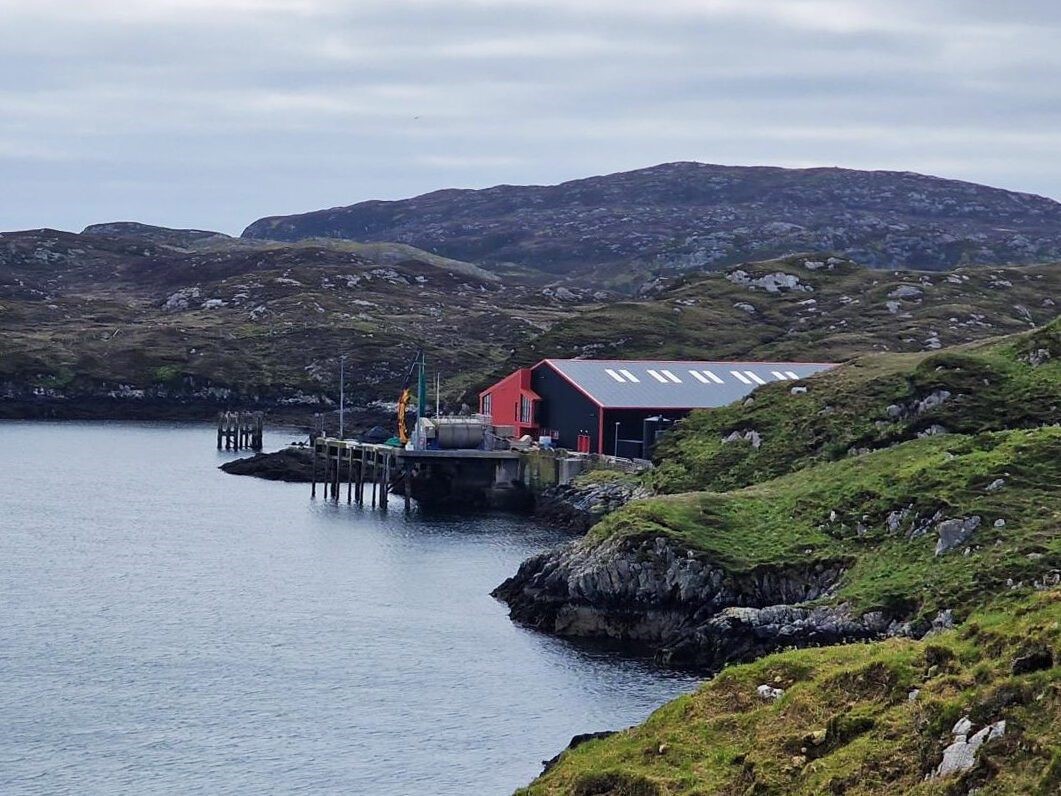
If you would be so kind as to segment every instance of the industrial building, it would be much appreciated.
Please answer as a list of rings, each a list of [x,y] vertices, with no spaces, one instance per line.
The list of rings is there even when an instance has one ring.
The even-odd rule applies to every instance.
[[[529,368],[519,369],[479,394],[480,413],[489,417],[495,426],[514,428],[515,436],[550,437],[557,447],[634,458],[649,458],[659,432],[694,409],[720,407],[742,398],[760,386],[773,382],[794,382],[835,366],[828,363],[667,361],[564,359],[546,359]]]

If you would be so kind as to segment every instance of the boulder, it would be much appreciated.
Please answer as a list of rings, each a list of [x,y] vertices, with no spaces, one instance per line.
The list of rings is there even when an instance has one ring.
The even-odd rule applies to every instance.
[[[981,525],[982,519],[978,514],[967,518],[948,519],[941,522],[935,527],[938,535],[938,539],[935,551],[936,556],[944,554],[965,543]]]

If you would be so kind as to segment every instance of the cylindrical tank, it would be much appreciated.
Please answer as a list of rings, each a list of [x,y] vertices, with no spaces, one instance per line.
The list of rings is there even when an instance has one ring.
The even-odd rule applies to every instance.
[[[436,436],[439,448],[444,449],[476,449],[480,447],[484,439],[485,426],[481,421],[471,418],[456,417],[452,418],[433,418],[436,429]]]

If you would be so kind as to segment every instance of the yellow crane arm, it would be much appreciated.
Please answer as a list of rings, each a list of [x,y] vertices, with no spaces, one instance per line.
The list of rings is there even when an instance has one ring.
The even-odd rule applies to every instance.
[[[411,395],[410,389],[407,387],[403,389],[399,399],[397,412],[398,418],[398,438],[402,445],[408,443],[410,438],[408,432],[406,420],[406,414]]]

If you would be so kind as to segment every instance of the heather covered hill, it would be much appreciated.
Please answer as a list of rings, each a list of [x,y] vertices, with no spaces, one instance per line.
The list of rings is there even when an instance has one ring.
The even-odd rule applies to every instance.
[[[486,371],[498,366],[513,345],[555,322],[569,306],[535,289],[500,285],[497,277],[473,266],[418,252],[410,247],[348,245],[344,242],[271,244],[211,238],[209,247],[184,248],[129,235],[71,234],[48,229],[0,234],[0,414],[94,415],[99,414],[170,416],[224,405],[312,410],[329,408],[337,394],[338,355],[349,354],[350,402],[357,409],[371,411],[378,401],[393,401],[409,361],[420,344],[443,374]],[[152,230],[148,238],[172,237]]]
[[[825,254],[804,254],[768,261],[746,262],[719,272],[697,272],[656,282],[637,300],[613,301],[566,318],[516,352],[513,361],[532,362],[544,357],[637,357],[711,359],[754,357],[801,360],[840,361],[870,351],[918,352],[1019,331],[1053,320],[1061,303],[1061,264],[1012,267],[966,267],[944,273],[868,269],[848,259]]]
[[[1052,319],[1061,290],[1061,269],[1054,265],[960,269],[946,274],[870,270],[831,254],[805,255],[658,280],[638,301],[621,300],[613,293],[498,276],[478,266],[398,244],[319,239],[289,243],[243,239],[113,223],[90,235],[38,230],[0,234],[0,381],[5,413],[19,415],[31,402],[40,411],[69,413],[88,400],[110,401],[114,412],[147,411],[159,415],[190,400],[237,405],[326,407],[335,396],[338,353],[348,353],[358,385],[350,400],[363,407],[390,400],[413,352],[421,344],[441,371],[450,401],[475,403],[475,393],[495,375],[546,356],[774,357],[839,361],[873,350],[920,351],[1020,330]]]
[[[245,229],[244,238],[292,240],[316,237],[398,241],[444,255],[500,269],[512,264],[609,285],[631,284],[632,277],[662,270],[721,267],[749,259],[774,257],[801,251],[832,251],[873,267],[939,270],[967,264],[995,265],[1061,259],[1061,204],[1050,199],[980,185],[905,172],[863,171],[834,168],[794,169],[725,166],[682,162],[545,186],[500,186],[479,190],[443,190],[400,201],[374,201],[296,215],[262,218]]]

